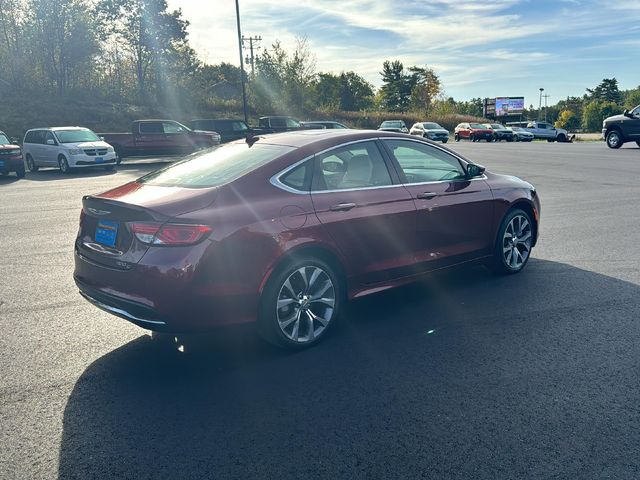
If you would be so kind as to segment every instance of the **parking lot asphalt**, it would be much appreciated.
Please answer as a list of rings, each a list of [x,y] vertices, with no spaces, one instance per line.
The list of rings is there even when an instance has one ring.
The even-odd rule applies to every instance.
[[[0,450],[0,478],[170,478],[319,478],[640,479],[640,214],[640,149],[633,145],[614,151],[597,142],[566,144],[462,143],[448,145],[494,172],[517,175],[537,185],[542,201],[541,239],[526,270],[517,276],[495,277],[480,266],[436,274],[421,283],[354,301],[332,333],[318,347],[298,353],[281,352],[263,343],[248,331],[231,331],[200,341],[190,353],[159,349],[144,331],[94,308],[79,296],[72,280],[72,247],[77,228],[81,196],[119,185],[162,164],[148,161],[123,164],[117,173],[84,170],[65,177],[53,170],[30,174],[23,180],[0,178]]]

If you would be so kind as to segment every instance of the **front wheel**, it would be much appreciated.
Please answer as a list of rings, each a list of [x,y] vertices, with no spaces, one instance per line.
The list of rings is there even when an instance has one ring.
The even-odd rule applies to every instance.
[[[454,141],[459,142],[460,140],[460,136],[458,134],[454,134]]]
[[[16,170],[16,174],[17,178],[21,179],[25,177],[26,174],[24,165],[19,165]]]
[[[342,301],[342,288],[339,280],[331,266],[319,259],[305,258],[289,262],[275,272],[267,283],[262,294],[258,323],[258,331],[268,341],[280,347],[292,349],[300,349],[312,346],[322,339],[339,314]]]
[[[520,272],[525,266],[529,260],[533,242],[533,236],[534,232],[532,220],[528,213],[523,210],[517,208],[508,212],[502,222],[498,234],[491,265],[492,269],[497,273],[504,274],[511,274]]]
[[[617,149],[621,147],[623,143],[622,136],[618,130],[611,130],[606,137],[606,142],[608,147],[613,149]]]
[[[40,169],[39,168],[35,163],[31,155],[29,153],[26,157],[27,167],[28,168],[30,172],[36,172]]]
[[[67,159],[63,156],[61,155],[58,159],[58,163],[61,173],[66,174],[70,173],[70,168]]]

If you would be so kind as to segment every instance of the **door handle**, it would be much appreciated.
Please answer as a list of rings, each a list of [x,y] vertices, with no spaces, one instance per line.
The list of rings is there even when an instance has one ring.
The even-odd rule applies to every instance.
[[[416,198],[419,199],[424,199],[429,200],[435,198],[437,195],[437,193],[429,192],[422,192],[424,193],[417,194]]]
[[[356,203],[342,203],[330,207],[331,212],[332,211],[346,211],[350,210],[355,207],[356,207]]]

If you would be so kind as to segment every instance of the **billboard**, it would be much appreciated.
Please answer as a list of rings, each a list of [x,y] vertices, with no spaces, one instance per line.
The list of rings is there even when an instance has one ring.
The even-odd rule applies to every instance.
[[[504,116],[517,114],[521,114],[524,109],[524,97],[497,97],[495,100],[495,116]]]

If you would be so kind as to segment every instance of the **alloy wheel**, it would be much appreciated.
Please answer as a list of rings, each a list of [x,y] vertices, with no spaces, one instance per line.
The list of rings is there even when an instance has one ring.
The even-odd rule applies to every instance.
[[[620,136],[618,132],[614,130],[615,131],[611,131],[607,137],[607,142],[609,147],[612,148],[618,148],[620,145]]]
[[[298,343],[309,343],[322,334],[332,320],[336,303],[336,289],[329,275],[321,268],[317,266],[304,266],[294,271],[285,281],[281,287],[277,298],[276,309],[277,320],[281,331],[289,339]]]
[[[532,238],[532,228],[528,219],[523,215],[516,215],[510,221],[504,233],[502,245],[503,259],[506,265],[512,270],[519,270],[526,262],[531,250]]]

